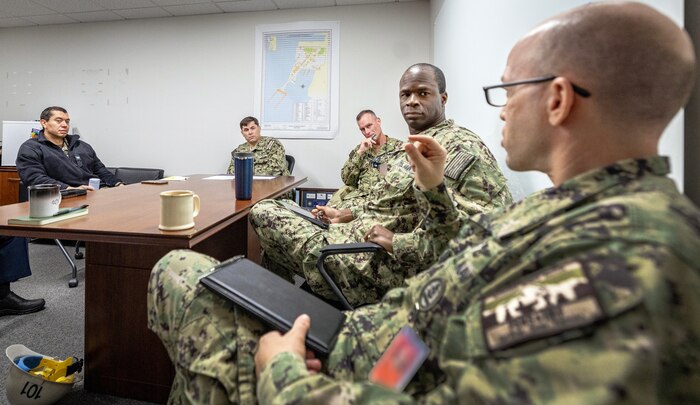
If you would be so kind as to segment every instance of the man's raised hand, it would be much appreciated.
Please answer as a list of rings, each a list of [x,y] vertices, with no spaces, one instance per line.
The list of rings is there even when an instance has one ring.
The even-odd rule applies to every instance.
[[[436,140],[429,136],[423,135],[409,135],[408,138],[409,143],[403,145],[415,174],[415,184],[422,190],[429,190],[438,186],[444,179],[444,174],[447,152]]]

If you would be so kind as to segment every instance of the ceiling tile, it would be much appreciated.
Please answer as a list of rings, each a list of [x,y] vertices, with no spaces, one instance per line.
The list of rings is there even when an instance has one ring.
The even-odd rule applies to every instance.
[[[157,5],[162,6],[185,5],[201,3],[211,3],[211,0],[150,0]]]
[[[35,24],[28,20],[20,18],[0,18],[0,28],[18,27],[25,26],[31,26],[35,25]]]
[[[52,15],[34,16],[28,17],[24,17],[27,19],[37,24],[41,25],[64,24],[73,23],[77,23],[78,21],[74,19],[69,18],[64,15],[60,14],[54,14]]]
[[[80,13],[66,13],[66,16],[72,18],[81,22],[91,22],[106,21],[123,20],[124,18],[112,12],[104,10],[106,11],[99,11]]]
[[[36,15],[40,15],[55,14],[55,11],[49,9],[40,5],[24,0],[2,0],[0,3],[0,15],[10,17],[22,17]]]
[[[157,5],[150,0],[92,0],[101,6],[106,9],[111,10],[131,9],[138,8],[142,8],[153,7]]]
[[[370,4],[389,3],[393,3],[397,0],[336,0],[336,5],[340,6],[351,5]]]
[[[158,7],[149,7],[147,8],[141,8],[121,10],[114,10],[113,12],[119,15],[128,19],[149,18],[167,17],[172,15],[163,9]]]
[[[273,0],[276,5],[281,9],[300,8],[322,7],[327,6],[335,6],[335,0]]]
[[[57,12],[64,13],[77,13],[95,11],[103,10],[105,9],[92,0],[31,0],[34,2]]]
[[[278,10],[277,6],[270,0],[241,0],[243,1],[238,1],[218,2],[216,3],[219,8],[225,12],[240,12],[259,11],[263,11]]]
[[[162,7],[166,10],[173,15],[178,16],[194,15],[203,14],[209,14],[222,13],[222,10],[217,7],[214,3],[202,3],[200,4],[195,4],[175,6],[168,6]]]

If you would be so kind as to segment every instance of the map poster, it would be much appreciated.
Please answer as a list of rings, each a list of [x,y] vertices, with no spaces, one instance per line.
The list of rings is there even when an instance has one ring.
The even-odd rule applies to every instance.
[[[328,22],[302,22],[256,26],[256,65],[255,114],[259,119],[263,135],[279,138],[306,138],[331,139],[335,137],[338,131],[339,85],[339,25],[337,21]]]

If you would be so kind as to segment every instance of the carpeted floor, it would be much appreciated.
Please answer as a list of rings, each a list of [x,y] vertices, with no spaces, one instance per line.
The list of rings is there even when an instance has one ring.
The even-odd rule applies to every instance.
[[[69,289],[70,266],[54,244],[35,243],[29,244],[32,276],[11,284],[11,289],[23,298],[45,298],[47,308],[37,313],[20,316],[0,316],[0,385],[2,389],[0,395],[0,404],[8,404],[5,392],[5,383],[9,370],[10,364],[5,354],[5,349],[12,344],[20,343],[39,353],[63,359],[70,356],[84,358],[84,260],[77,260],[79,287]],[[81,372],[72,392],[65,396],[58,404],[150,404],[145,402],[103,395],[92,394],[83,390],[82,377]],[[68,251],[72,254],[71,248],[67,246]]]

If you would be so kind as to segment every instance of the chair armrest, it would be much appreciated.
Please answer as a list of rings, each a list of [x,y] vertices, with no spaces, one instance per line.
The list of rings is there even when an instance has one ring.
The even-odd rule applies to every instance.
[[[340,301],[344,308],[351,311],[353,308],[335,282],[325,269],[324,264],[326,257],[339,254],[347,254],[367,252],[376,252],[385,250],[382,246],[371,242],[366,242],[362,243],[336,244],[327,245],[320,250],[320,255],[317,262],[317,268],[334,293]]]

